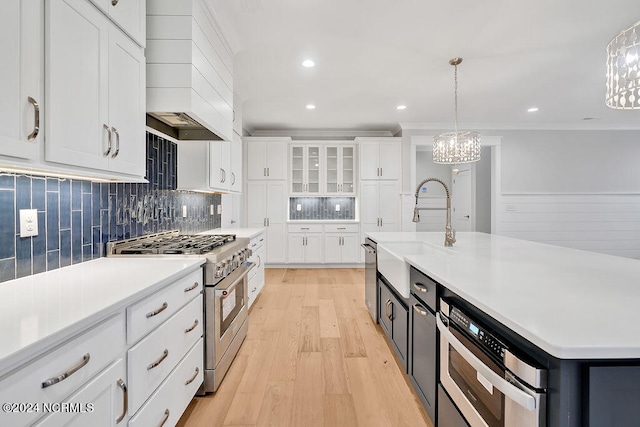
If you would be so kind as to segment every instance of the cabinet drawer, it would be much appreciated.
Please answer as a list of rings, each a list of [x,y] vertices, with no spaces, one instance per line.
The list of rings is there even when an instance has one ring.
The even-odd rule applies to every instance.
[[[410,292],[429,307],[431,310],[436,311],[436,299],[437,283],[413,267],[410,268]]]
[[[66,343],[6,377],[0,383],[0,401],[5,402],[27,402],[40,403],[63,402],[67,397],[94,376],[115,359],[125,349],[125,324],[123,315],[117,315],[84,332]],[[43,414],[36,412],[28,413],[2,413],[2,425],[25,425]]]
[[[359,232],[359,224],[324,224],[324,231],[330,233],[355,233]]]
[[[162,289],[153,295],[127,308],[127,343],[132,344],[136,342],[150,331],[162,323],[176,312],[189,301],[201,293],[203,281],[203,273],[201,269],[198,270]]]
[[[261,248],[264,244],[265,240],[265,236],[264,233],[261,233],[257,236],[256,236],[250,240],[249,245],[248,247],[254,252]]]
[[[323,225],[321,224],[289,224],[288,229],[289,232],[298,232],[302,233],[317,232],[323,232]]]
[[[133,418],[129,422],[129,427],[143,427],[165,425],[175,425],[202,383],[203,379],[203,341],[201,338],[166,380]]]
[[[131,413],[135,412],[171,371],[198,339],[202,337],[203,330],[202,325],[203,305],[201,295],[186,306],[127,352],[130,391],[129,402]]]

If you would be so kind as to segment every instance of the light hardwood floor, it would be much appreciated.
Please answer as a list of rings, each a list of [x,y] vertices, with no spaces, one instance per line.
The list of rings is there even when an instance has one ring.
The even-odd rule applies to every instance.
[[[433,426],[387,344],[380,326],[373,323],[364,305],[364,269],[267,269],[265,288],[250,310],[248,336],[216,394],[194,398],[179,422],[178,426],[255,426],[300,427],[315,426],[340,427],[410,426],[414,427]]]

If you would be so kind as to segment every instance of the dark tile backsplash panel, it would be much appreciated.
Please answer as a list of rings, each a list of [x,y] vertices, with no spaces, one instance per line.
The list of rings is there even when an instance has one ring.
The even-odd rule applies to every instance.
[[[289,208],[289,220],[355,220],[355,197],[291,197]],[[340,210],[336,211],[336,205],[340,205]],[[300,205],[301,210],[297,210],[298,205]]]
[[[222,226],[220,214],[210,215],[209,205],[218,206],[221,202],[221,195],[176,191],[177,157],[177,145],[163,138],[147,133],[147,183],[106,183],[0,173],[0,282],[58,268],[104,256],[106,242],[163,231],[176,229],[186,233],[195,233]],[[23,238],[19,237],[19,209],[38,209],[38,236]],[[187,206],[187,218],[182,218],[182,206]]]

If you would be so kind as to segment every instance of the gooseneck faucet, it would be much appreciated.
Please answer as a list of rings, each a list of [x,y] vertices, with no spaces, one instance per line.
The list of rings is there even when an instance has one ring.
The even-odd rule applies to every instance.
[[[445,247],[452,247],[454,242],[456,242],[455,233],[451,226],[451,211],[450,192],[446,184],[441,180],[437,178],[427,178],[418,185],[415,192],[415,202],[413,222],[420,222],[419,210],[441,210],[444,208],[418,208],[418,198],[421,187],[426,183],[431,181],[440,183],[444,187],[446,194],[446,214],[445,237],[445,241],[444,243]]]

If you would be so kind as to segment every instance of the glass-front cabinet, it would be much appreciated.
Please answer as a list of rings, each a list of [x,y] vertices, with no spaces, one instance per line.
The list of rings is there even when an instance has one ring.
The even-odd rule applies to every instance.
[[[325,194],[347,195],[351,195],[355,194],[355,179],[356,175],[355,166],[355,145],[327,145],[325,148],[325,167],[326,185]]]
[[[300,145],[292,145],[290,154],[291,156],[291,194],[296,195],[319,195],[321,192],[321,164],[322,162],[320,145],[302,144]]]

